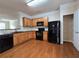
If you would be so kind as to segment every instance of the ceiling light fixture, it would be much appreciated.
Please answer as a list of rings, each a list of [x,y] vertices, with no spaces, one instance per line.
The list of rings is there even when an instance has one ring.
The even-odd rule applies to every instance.
[[[48,0],[26,0],[27,5],[30,6],[37,6],[42,4]]]
[[[25,4],[26,2],[27,4],[33,1],[34,0],[25,0]]]

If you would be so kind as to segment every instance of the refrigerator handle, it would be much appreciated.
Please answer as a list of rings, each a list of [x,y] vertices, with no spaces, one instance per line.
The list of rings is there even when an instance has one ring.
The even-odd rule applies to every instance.
[[[59,43],[59,22],[57,22],[57,43]]]

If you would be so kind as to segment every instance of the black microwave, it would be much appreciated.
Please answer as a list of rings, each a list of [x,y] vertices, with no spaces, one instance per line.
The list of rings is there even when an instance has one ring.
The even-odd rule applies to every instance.
[[[37,26],[44,26],[44,22],[37,22]]]

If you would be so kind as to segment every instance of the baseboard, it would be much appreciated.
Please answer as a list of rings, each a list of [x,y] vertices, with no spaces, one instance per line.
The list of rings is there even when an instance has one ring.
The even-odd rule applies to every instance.
[[[73,42],[69,40],[70,41],[67,40],[64,40],[64,42]]]

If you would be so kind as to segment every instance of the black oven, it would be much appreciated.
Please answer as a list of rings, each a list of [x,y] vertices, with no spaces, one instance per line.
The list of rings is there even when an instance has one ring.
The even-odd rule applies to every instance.
[[[37,31],[36,32],[36,40],[43,40],[43,32]]]
[[[39,40],[43,40],[43,31],[45,31],[45,29],[43,28],[38,28],[38,31],[36,31],[36,39]]]

